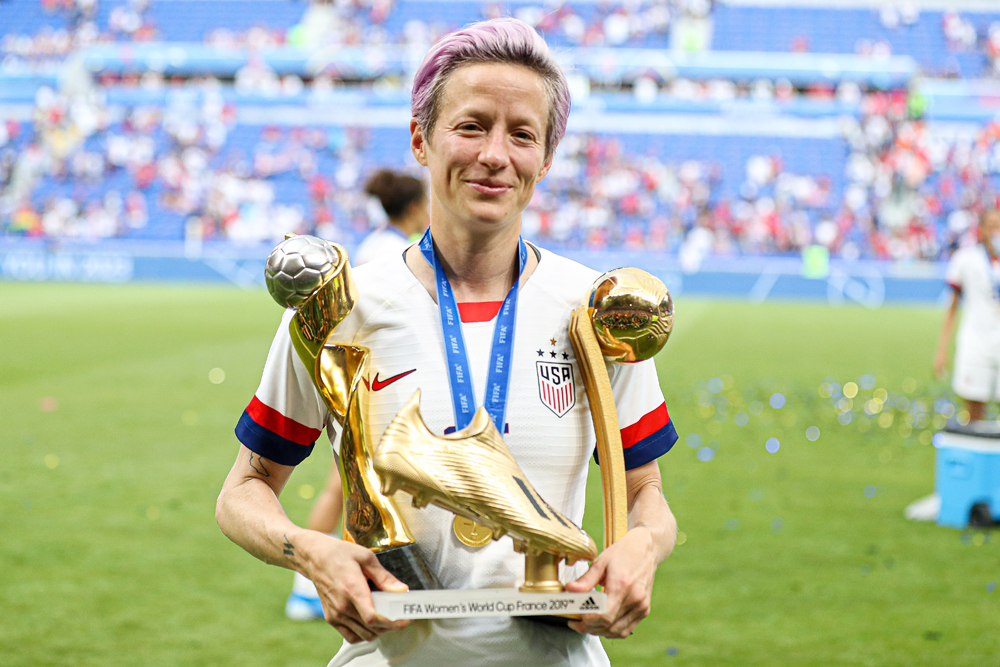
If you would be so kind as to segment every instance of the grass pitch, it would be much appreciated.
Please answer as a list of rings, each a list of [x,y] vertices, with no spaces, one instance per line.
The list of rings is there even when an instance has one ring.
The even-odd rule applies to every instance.
[[[903,507],[933,489],[933,448],[924,444],[935,419],[913,407],[946,391],[928,376],[940,315],[934,309],[888,308],[876,311],[797,304],[768,305],[690,300],[680,296],[676,332],[659,360],[663,389],[682,441],[660,462],[668,495],[685,540],[658,572],[653,613],[628,640],[605,643],[615,665],[982,665],[1000,655],[997,544],[990,533],[956,531],[903,520]],[[340,644],[337,633],[322,623],[293,623],[282,616],[291,573],[261,564],[225,539],[214,523],[214,500],[238,448],[231,429],[255,388],[280,312],[265,293],[221,288],[4,284],[0,284],[0,646],[0,664],[11,667],[70,666],[324,665]],[[327,448],[321,447],[296,472],[281,499],[294,520],[304,521],[330,462]],[[846,426],[836,389],[867,374],[874,377],[872,389],[859,389]],[[593,474],[587,530],[600,535],[600,478]],[[886,390],[885,408],[872,419],[863,414],[880,389]],[[784,396],[784,407],[770,407],[773,394]],[[818,440],[805,437],[812,425],[820,429]]]

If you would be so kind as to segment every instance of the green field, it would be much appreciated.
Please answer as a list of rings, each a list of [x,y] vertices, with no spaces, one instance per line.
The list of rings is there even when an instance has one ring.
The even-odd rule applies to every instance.
[[[605,643],[615,665],[995,665],[1000,654],[998,545],[989,533],[956,531],[904,520],[904,505],[933,489],[933,447],[923,444],[934,420],[911,431],[897,410],[891,424],[864,416],[859,407],[876,393],[860,389],[850,424],[844,426],[820,388],[828,377],[843,385],[870,373],[893,402],[931,398],[947,390],[929,377],[940,312],[931,308],[838,309],[815,305],[698,301],[678,297],[676,333],[659,359],[662,386],[682,441],[660,461],[668,496],[686,540],[659,570],[651,615],[630,639]],[[338,634],[324,623],[293,623],[282,616],[291,573],[259,563],[225,538],[214,522],[214,500],[238,448],[231,430],[256,386],[280,312],[265,292],[210,287],[105,287],[0,283],[0,663],[6,667],[73,666],[323,666],[341,643]],[[282,499],[293,520],[304,521],[329,464],[329,448],[319,447],[293,477]],[[587,529],[600,535],[599,478],[593,475]],[[776,391],[787,398],[781,410],[767,404]],[[220,385],[208,380],[216,367],[226,372]],[[805,437],[809,426],[821,429],[817,441]],[[764,441],[779,440],[778,452],[768,453]],[[749,424],[734,423],[745,410]]]

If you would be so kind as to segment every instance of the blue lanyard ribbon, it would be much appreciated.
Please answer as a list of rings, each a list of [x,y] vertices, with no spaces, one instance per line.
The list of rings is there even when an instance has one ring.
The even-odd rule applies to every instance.
[[[429,227],[420,242],[420,249],[428,263],[434,268],[438,304],[441,318],[456,425],[457,430],[465,428],[471,421],[476,409],[476,402],[472,386],[469,361],[458,308],[453,291],[435,252]],[[484,398],[486,409],[500,432],[504,433],[505,417],[512,368],[513,345],[515,330],[519,281],[527,260],[527,246],[519,236],[518,243],[518,276],[502,304],[495,325]]]

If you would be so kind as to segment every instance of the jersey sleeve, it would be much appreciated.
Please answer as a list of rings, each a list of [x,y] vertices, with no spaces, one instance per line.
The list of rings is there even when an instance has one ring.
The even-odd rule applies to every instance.
[[[964,279],[963,273],[963,259],[964,253],[957,251],[951,258],[947,266],[945,278],[945,283],[956,292],[961,293],[962,291]]]
[[[316,441],[328,423],[330,414],[303,363],[294,349],[289,331],[289,323],[295,312],[288,309],[282,319],[269,351],[259,386],[236,426],[235,433],[241,443],[259,455],[284,465],[294,466],[303,461],[312,451]]]
[[[679,437],[668,413],[659,383],[654,360],[649,360],[635,364],[614,365],[610,367],[612,388],[614,396],[624,452],[625,469],[632,469],[653,461],[670,450]]]

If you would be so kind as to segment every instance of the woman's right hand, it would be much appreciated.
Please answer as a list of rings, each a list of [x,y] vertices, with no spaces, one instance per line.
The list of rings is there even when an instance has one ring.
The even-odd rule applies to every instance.
[[[378,614],[375,609],[368,583],[369,578],[381,591],[404,592],[409,588],[382,566],[373,552],[366,548],[313,531],[308,531],[300,537],[306,562],[303,574],[314,582],[323,605],[326,620],[351,644],[372,640],[387,632],[405,627],[409,624],[409,620],[391,621]]]

